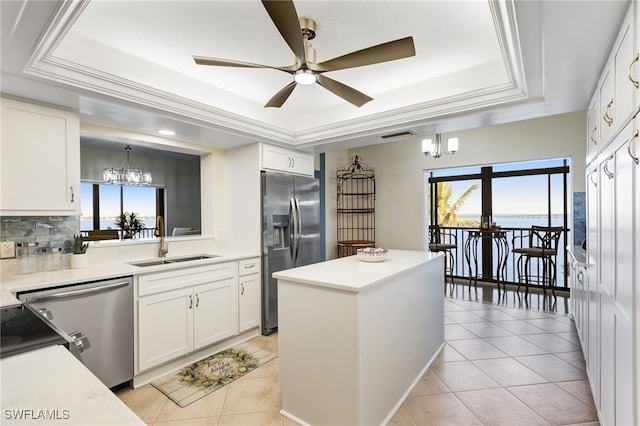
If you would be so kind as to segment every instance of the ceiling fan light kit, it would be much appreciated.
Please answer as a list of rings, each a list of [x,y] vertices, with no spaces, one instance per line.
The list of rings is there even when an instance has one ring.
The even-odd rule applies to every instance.
[[[314,72],[310,70],[304,69],[299,69],[294,74],[294,81],[299,84],[306,85],[314,84],[317,80]]]
[[[359,107],[374,99],[351,87],[325,76],[323,73],[385,62],[415,56],[415,48],[412,37],[408,37],[373,46],[338,57],[318,64],[315,60],[315,50],[309,42],[316,36],[317,25],[315,21],[309,18],[299,18],[292,0],[262,0],[262,3],[274,24],[293,53],[295,58],[295,65],[280,67],[231,60],[192,55],[194,60],[197,65],[274,69],[289,73],[293,76],[293,81],[278,92],[266,103],[265,107],[281,107],[291,94],[297,84],[308,85],[317,83],[322,87],[354,105]]]

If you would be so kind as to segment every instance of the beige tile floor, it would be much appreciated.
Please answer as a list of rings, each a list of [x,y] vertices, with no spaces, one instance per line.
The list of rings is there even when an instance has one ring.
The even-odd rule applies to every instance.
[[[445,300],[445,347],[390,422],[391,425],[556,425],[599,424],[586,376],[584,362],[572,321],[564,313],[547,313],[534,296],[529,309],[521,309],[514,294],[496,304],[497,296],[479,287],[477,291],[458,286]],[[142,420],[151,425],[275,425],[288,426],[296,424],[278,414],[281,402],[278,387],[278,358],[183,409],[178,406],[150,385],[135,389],[122,389],[116,393]],[[263,336],[252,339],[251,343],[277,353],[277,333],[267,337]],[[564,309],[567,301],[558,296],[556,312]]]

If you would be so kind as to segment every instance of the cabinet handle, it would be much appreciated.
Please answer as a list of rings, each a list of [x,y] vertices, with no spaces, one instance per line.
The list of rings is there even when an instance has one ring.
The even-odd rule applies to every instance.
[[[592,131],[590,135],[590,138],[593,143],[597,146],[597,141],[598,140],[594,139],[593,135],[597,130],[597,124]]]
[[[603,117],[604,121],[606,122],[608,126],[612,126],[613,122],[614,122],[613,118],[609,115],[609,111],[610,109],[613,105],[613,99],[611,99],[606,108]]]
[[[639,61],[640,59],[640,54],[636,54],[636,55],[630,64],[628,70],[628,78],[635,87],[637,90],[640,86],[640,82],[636,80],[634,80],[631,74],[632,69],[633,65]]]
[[[629,141],[629,143],[627,147],[627,151],[629,155],[637,166],[638,164],[639,166],[640,160],[638,157],[633,155],[631,148],[634,141],[635,140],[637,140],[639,135],[639,131],[637,129],[633,136]]]
[[[595,174],[596,174],[594,170],[593,172],[591,172],[589,176],[590,176],[589,179],[594,186],[597,187],[597,181],[594,180]]]
[[[607,159],[605,163],[604,162],[603,170],[609,179],[611,179],[614,177],[614,173],[609,170],[608,166],[610,161],[612,161],[614,156],[612,153]]]
[[[292,158],[290,157],[288,157],[288,167],[291,168],[292,166]]]
[[[577,279],[580,285],[583,286],[584,284],[584,280],[583,282],[584,276],[584,274],[582,269],[580,270],[579,270],[577,275]]]
[[[244,284],[242,282],[241,285],[241,295],[243,295],[245,290],[244,288]]]
[[[193,296],[191,295],[189,295],[189,309],[192,309],[193,305]]]
[[[292,159],[292,168],[295,168],[295,158],[292,157],[291,161]]]
[[[200,306],[199,305],[199,294],[196,294],[196,307]]]
[[[70,202],[73,203],[75,202],[75,197],[74,186],[69,186],[71,195]]]
[[[244,267],[245,270],[254,268],[255,266],[255,264],[245,264]]]

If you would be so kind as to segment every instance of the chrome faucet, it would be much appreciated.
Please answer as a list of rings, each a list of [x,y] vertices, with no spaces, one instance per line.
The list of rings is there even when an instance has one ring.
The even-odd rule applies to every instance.
[[[164,223],[163,217],[159,215],[156,220],[156,228],[154,234],[156,237],[160,237],[159,257],[165,257],[168,252],[168,246],[165,240],[165,236]]]

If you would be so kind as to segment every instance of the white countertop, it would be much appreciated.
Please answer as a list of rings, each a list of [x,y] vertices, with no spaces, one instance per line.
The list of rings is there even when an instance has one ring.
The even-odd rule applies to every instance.
[[[213,249],[203,253],[186,253],[167,256],[167,259],[203,254],[219,256],[213,258],[153,266],[140,267],[131,264],[147,261],[158,260],[158,258],[129,259],[125,261],[118,261],[89,264],[88,268],[74,269],[63,269],[55,271],[13,276],[3,279],[0,283],[0,306],[8,306],[21,303],[15,297],[16,292],[66,285],[125,276],[133,276],[194,266],[206,265],[231,261],[252,257],[260,257],[259,253],[250,252],[227,249]]]
[[[389,250],[385,262],[373,263],[361,261],[355,256],[351,256],[291,269],[274,273],[273,277],[277,279],[356,292],[375,286],[396,275],[411,269],[442,255],[442,253],[436,253],[425,251]]]
[[[2,375],[1,391],[2,425],[49,425],[53,424],[76,425],[144,425],[145,423],[139,418],[63,346],[56,345],[5,358],[0,361]]]

